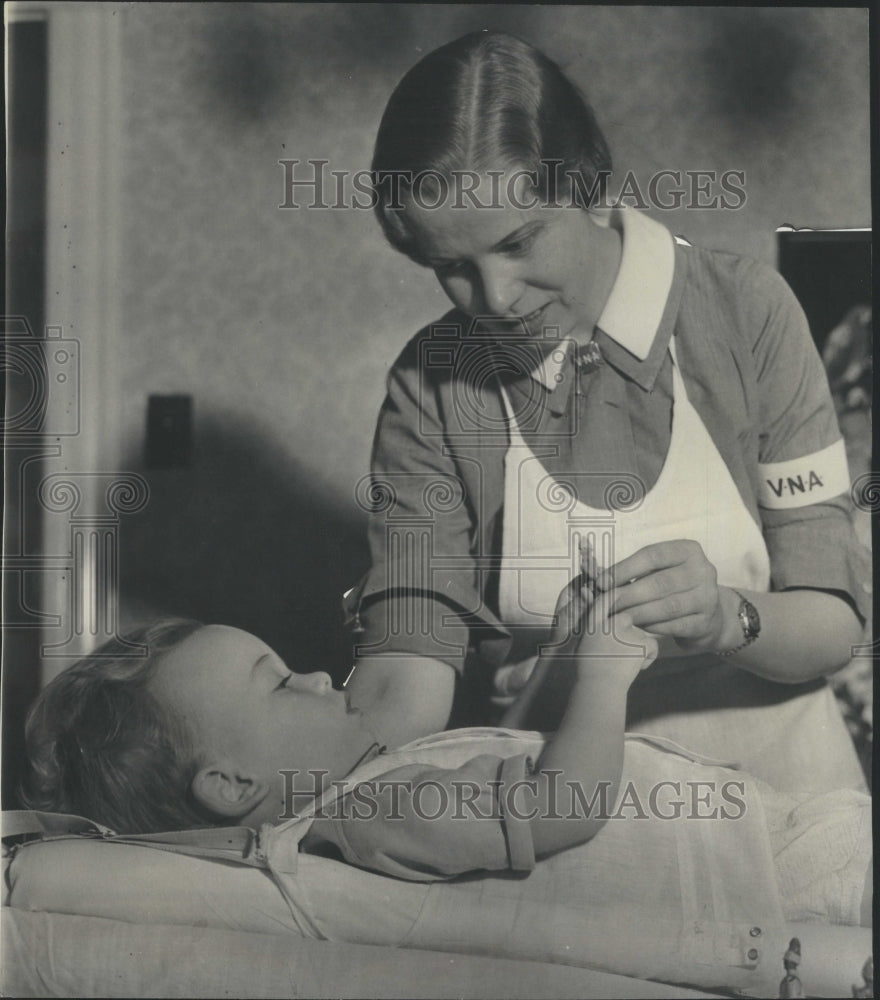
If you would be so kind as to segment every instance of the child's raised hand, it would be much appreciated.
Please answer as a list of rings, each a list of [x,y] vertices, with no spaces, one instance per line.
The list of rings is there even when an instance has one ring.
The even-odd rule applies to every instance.
[[[592,606],[580,634],[573,654],[579,662],[579,668],[591,674],[612,673],[626,678],[630,684],[639,673],[653,662],[658,654],[658,639],[634,624],[626,612],[608,616],[607,609],[610,603],[605,594],[599,594]]]
[[[558,596],[554,613],[555,618],[550,637],[549,644],[560,654],[574,654],[586,627],[587,617],[593,600],[590,586],[585,582],[583,575],[579,574],[564,587]]]
[[[582,572],[571,580],[559,594],[555,611],[555,622],[551,635],[554,658],[572,658],[581,669],[594,674],[609,671],[626,677],[629,683],[656,658],[658,650],[657,639],[633,624],[631,618],[625,613],[609,616],[610,595],[596,590],[594,586],[597,570],[591,549],[584,545],[581,549]]]
[[[581,572],[569,581],[558,596],[554,613],[555,619],[550,638],[550,644],[558,654],[574,654],[586,628],[588,615],[595,599],[596,590],[595,581],[598,574],[598,569],[590,544],[580,541],[580,560]]]

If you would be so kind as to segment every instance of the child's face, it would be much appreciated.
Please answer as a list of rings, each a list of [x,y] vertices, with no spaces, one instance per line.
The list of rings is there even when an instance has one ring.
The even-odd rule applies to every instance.
[[[238,770],[277,787],[280,769],[323,769],[336,778],[347,772],[371,742],[360,725],[360,714],[349,709],[344,692],[333,690],[330,677],[322,672],[307,674],[292,673],[272,649],[253,635],[231,627],[215,625],[203,627],[160,660],[150,688],[160,701],[172,707],[194,734],[197,754],[205,763],[216,758],[232,762]]]

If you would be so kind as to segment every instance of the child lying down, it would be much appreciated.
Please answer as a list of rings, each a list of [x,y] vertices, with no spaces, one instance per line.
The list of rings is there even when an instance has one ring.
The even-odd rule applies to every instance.
[[[816,796],[783,794],[734,767],[698,756],[673,744],[624,732],[627,690],[656,654],[655,640],[618,615],[609,620],[578,577],[560,595],[554,639],[545,664],[573,672],[574,682],[560,729],[552,736],[488,727],[451,731],[394,748],[381,746],[382,710],[368,716],[352,708],[324,673],[294,674],[262,641],[238,629],[177,621],[155,624],[139,634],[151,649],[147,658],[120,657],[107,647],[63,672],[43,691],[28,720],[28,747],[33,770],[28,799],[33,808],[82,815],[126,834],[233,824],[260,828],[259,855],[280,888],[301,931],[312,936],[567,962],[648,978],[758,991],[778,981],[779,955],[771,952],[791,921],[855,925],[870,919],[871,799],[851,789]],[[357,867],[340,883],[340,864],[313,864],[312,856],[342,860]]]

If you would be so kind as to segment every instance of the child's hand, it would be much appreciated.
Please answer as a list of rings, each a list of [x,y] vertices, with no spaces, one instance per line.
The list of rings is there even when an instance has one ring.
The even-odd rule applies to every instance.
[[[561,655],[575,655],[579,642],[586,630],[587,617],[593,601],[591,588],[584,580],[583,575],[577,575],[560,592],[554,613],[555,619],[551,632],[548,645],[553,648],[553,653]]]
[[[600,594],[590,610],[579,636],[573,654],[577,658],[579,671],[592,675],[610,674],[625,680],[628,687],[643,669],[650,665],[658,655],[658,643],[657,638],[634,625],[626,612],[609,616],[607,610],[609,602],[606,595]]]
[[[555,622],[550,634],[550,645],[560,654],[571,654],[575,652],[579,638],[583,633],[586,623],[587,615],[593,603],[596,591],[595,584],[598,571],[591,547],[582,541],[580,545],[580,556],[581,572],[569,581],[558,596],[555,609]]]
[[[581,573],[569,582],[559,595],[555,611],[556,620],[551,639],[556,648],[555,655],[561,658],[572,657],[577,659],[579,667],[592,674],[610,670],[620,675],[626,675],[629,683],[658,656],[658,643],[656,638],[634,625],[630,616],[624,613],[608,616],[612,596],[597,589],[595,583],[599,570],[590,546],[581,544]]]
[[[609,616],[610,595],[600,592],[594,599],[591,587],[583,574],[570,581],[560,593],[555,610],[556,619],[550,639],[554,659],[562,661],[568,659],[582,671],[594,675],[610,672],[627,680],[628,684],[657,657],[658,643],[656,638],[633,624],[629,615],[625,613]]]
[[[546,648],[520,699],[528,710],[530,690],[545,682],[550,689],[567,672],[569,684],[561,686],[566,708],[554,739],[545,746],[537,765],[537,793],[539,800],[549,805],[549,784],[562,774],[569,787],[596,788],[604,781],[613,798],[622,775],[628,690],[634,679],[657,655],[657,640],[635,626],[628,614],[608,615],[612,595],[595,590],[596,569],[589,550],[582,549],[582,572],[564,588],[557,602],[554,632],[555,647]],[[543,807],[531,824],[536,852],[543,855],[592,838],[604,822],[604,817],[574,823]]]

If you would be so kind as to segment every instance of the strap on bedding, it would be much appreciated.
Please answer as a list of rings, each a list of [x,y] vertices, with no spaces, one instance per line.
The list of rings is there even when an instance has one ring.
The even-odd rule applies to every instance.
[[[267,867],[261,834],[248,827],[219,827],[146,834],[121,835],[102,825],[77,815],[25,810],[15,810],[2,812],[2,838],[27,837],[31,839],[14,846],[14,851],[33,843],[71,839],[102,839],[106,841],[146,847],[192,856],[232,862],[257,867]]]
[[[59,836],[69,835],[112,836],[114,832],[108,828],[77,815],[26,810],[2,812],[2,839],[27,835],[35,835],[42,839]]]

